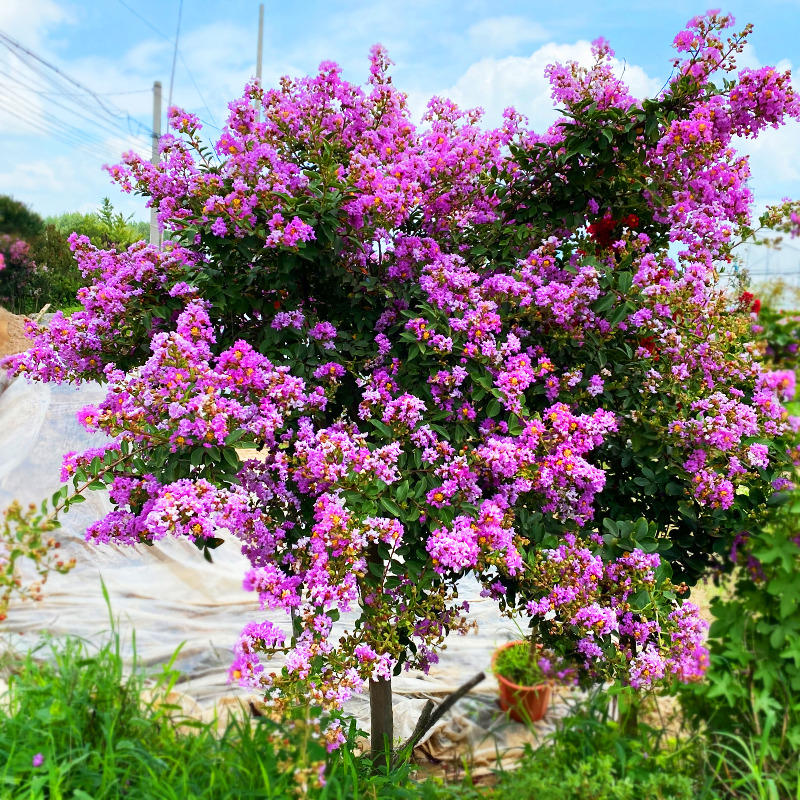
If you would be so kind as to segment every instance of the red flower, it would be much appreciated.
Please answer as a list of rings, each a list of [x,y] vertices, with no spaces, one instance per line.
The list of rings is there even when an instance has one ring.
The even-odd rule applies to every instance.
[[[653,363],[659,361],[660,357],[656,352],[656,346],[655,337],[651,335],[640,339],[639,346],[647,351],[653,358]]]
[[[738,298],[739,309],[745,312],[759,314],[761,307],[761,303],[760,299],[754,297],[752,293],[745,291]]]
[[[608,212],[603,218],[587,226],[588,233],[600,248],[609,248],[618,237],[621,227],[625,226],[632,229],[639,225],[640,220],[638,216],[630,214],[618,220],[613,219]]]
[[[587,229],[591,238],[601,247],[606,248],[610,247],[613,240],[613,236],[617,223],[611,216],[607,214],[600,220],[588,225]]]

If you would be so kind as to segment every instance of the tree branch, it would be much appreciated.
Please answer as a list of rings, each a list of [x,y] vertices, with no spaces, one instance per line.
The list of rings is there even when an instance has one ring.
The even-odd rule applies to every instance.
[[[473,688],[484,680],[486,676],[485,672],[480,672],[454,692],[447,696],[439,706],[435,706],[434,701],[429,699],[425,705],[413,732],[409,738],[397,749],[394,761],[395,765],[402,760],[403,753],[409,755],[415,746],[422,738],[450,708]]]

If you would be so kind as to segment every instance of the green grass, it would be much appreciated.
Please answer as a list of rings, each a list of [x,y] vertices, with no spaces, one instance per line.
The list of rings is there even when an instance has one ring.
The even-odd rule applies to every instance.
[[[278,727],[266,720],[234,719],[220,736],[215,725],[178,718],[174,707],[140,700],[146,677],[139,671],[124,674],[118,633],[94,652],[87,643],[73,639],[50,643],[16,664],[0,712],[0,797],[4,800],[37,800],[41,798],[80,800],[201,799],[290,798],[298,789],[293,764],[285,762],[286,753],[275,751],[273,735]],[[329,759],[327,785],[303,795],[322,798],[408,798],[420,796],[408,782],[408,767],[381,776],[371,774],[368,763],[345,750]],[[169,663],[156,678],[155,695],[169,693],[178,675]],[[33,766],[36,754],[43,756],[41,766]],[[281,735],[291,737],[288,727]]]
[[[357,730],[352,725],[349,745],[327,757],[327,784],[298,793],[297,764],[326,758],[320,744],[304,740],[286,723],[279,726],[264,719],[252,720],[244,713],[219,734],[216,724],[183,719],[176,707],[143,698],[166,697],[179,676],[173,660],[151,676],[140,670],[124,671],[119,634],[113,631],[100,647],[75,639],[48,642],[19,661],[6,654],[9,691],[0,701],[0,800],[183,800],[310,797],[322,800],[373,799],[474,800],[711,800],[722,797],[746,800],[800,800],[800,774],[796,762],[778,773],[766,767],[768,760],[753,739],[733,739],[724,747],[709,747],[704,740],[670,741],[661,732],[640,724],[637,734],[628,736],[609,716],[605,695],[578,709],[540,749],[527,752],[514,772],[497,771],[493,786],[473,786],[468,778],[449,785],[437,779],[416,783],[409,765],[374,775],[367,760],[352,754]],[[36,754],[43,756],[41,765],[33,766]],[[276,747],[276,731],[284,744]]]

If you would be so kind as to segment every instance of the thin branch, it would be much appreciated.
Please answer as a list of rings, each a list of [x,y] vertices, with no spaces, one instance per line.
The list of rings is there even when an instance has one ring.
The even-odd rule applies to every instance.
[[[454,692],[447,696],[439,706],[434,708],[434,702],[429,699],[424,708],[412,734],[397,750],[395,756],[395,763],[399,762],[401,755],[406,752],[410,753],[416,745],[422,738],[441,718],[459,700],[486,678],[485,672],[480,672]]]

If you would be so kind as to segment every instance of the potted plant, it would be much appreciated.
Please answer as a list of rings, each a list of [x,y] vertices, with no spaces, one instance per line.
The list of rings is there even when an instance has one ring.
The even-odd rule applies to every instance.
[[[492,670],[498,680],[501,710],[508,712],[513,720],[524,723],[535,722],[544,718],[549,706],[551,689],[554,684],[564,684],[574,682],[577,671],[566,665],[560,657],[530,640],[519,640],[506,643],[496,650],[492,659]]]

